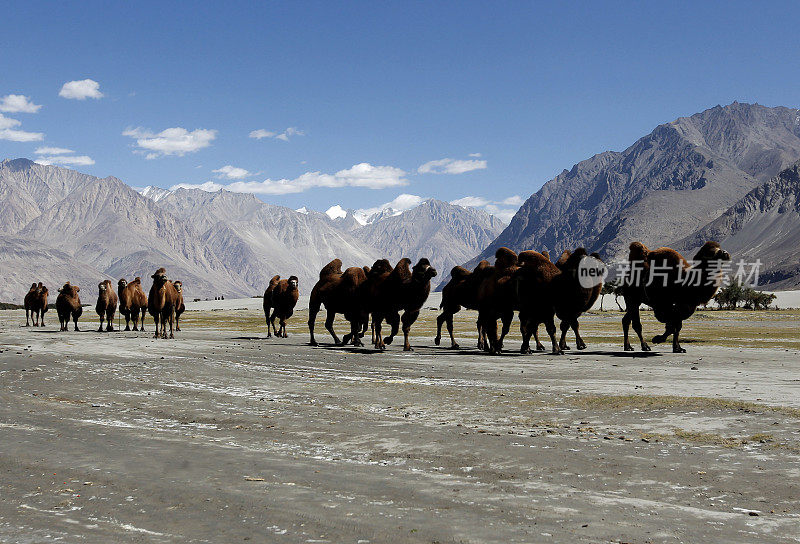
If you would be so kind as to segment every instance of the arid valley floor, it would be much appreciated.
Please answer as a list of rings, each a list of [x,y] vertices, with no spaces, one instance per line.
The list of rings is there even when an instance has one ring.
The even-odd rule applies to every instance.
[[[414,353],[403,353],[398,340],[384,353],[328,345],[308,347],[304,310],[291,319],[288,339],[267,339],[262,315],[255,309],[187,312],[176,340],[153,340],[151,319],[146,333],[98,333],[93,308],[85,308],[81,332],[60,332],[52,310],[45,329],[25,328],[22,311],[0,311],[0,542],[321,542],[342,543],[417,542],[794,542],[800,536],[800,311],[701,312],[684,325],[686,354],[674,355],[662,344],[648,354],[622,352],[618,312],[594,312],[581,320],[589,349],[558,357],[549,354],[486,356],[474,350],[473,314],[462,312],[457,323],[462,351],[432,345],[435,310],[430,306],[413,332]],[[661,331],[647,314],[645,328],[649,336]],[[318,340],[331,341],[318,319]],[[518,350],[519,336],[512,335],[507,349]]]

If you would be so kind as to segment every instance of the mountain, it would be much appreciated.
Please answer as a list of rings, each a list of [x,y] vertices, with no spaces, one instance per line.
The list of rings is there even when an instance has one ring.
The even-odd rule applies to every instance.
[[[385,214],[352,231],[353,235],[364,243],[377,248],[382,256],[388,258],[393,264],[402,257],[408,257],[415,261],[421,257],[427,257],[439,273],[438,280],[444,279],[452,268],[473,256],[494,239],[502,230],[505,225],[495,217],[475,208],[466,208],[430,198],[416,207],[398,214]]]
[[[800,158],[800,109],[734,103],[724,107],[720,106],[661,125],[622,152],[607,151],[577,164],[550,180],[524,203],[505,230],[467,266],[473,265],[483,258],[491,258],[498,247],[506,246],[515,250],[534,249],[560,253],[563,249],[584,246],[603,255],[606,260],[623,259],[630,241],[639,240],[650,246],[672,244],[692,234],[725,212],[745,195]]]
[[[759,283],[769,283],[771,288],[795,288],[800,285],[800,161],[768,181],[749,192],[719,217],[677,244],[677,248],[689,251],[699,246],[707,240],[717,240],[732,254],[749,262],[760,260],[763,266]]]
[[[378,257],[375,250],[330,224],[328,217],[317,212],[303,213],[284,207],[266,204],[253,195],[226,191],[208,192],[197,189],[178,189],[156,201],[159,206],[189,223],[199,232],[202,245],[224,261],[227,270],[255,289],[263,289],[275,274],[299,276],[301,286],[309,290],[318,278],[319,270],[337,256],[348,266],[371,264]]]

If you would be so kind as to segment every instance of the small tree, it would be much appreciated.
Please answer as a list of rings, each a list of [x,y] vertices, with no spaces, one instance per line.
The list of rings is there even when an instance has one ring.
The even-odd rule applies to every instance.
[[[603,284],[600,294],[601,302],[600,311],[603,311],[603,306],[604,296],[609,295],[613,295],[615,288],[615,282],[613,281],[611,282],[607,282]]]

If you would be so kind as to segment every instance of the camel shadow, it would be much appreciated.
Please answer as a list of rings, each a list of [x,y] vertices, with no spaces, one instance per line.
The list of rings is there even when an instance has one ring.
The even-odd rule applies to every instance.
[[[582,351],[576,350],[569,350],[564,353],[569,355],[598,356],[607,356],[621,358],[641,358],[660,357],[664,354],[654,351],[647,352],[639,351],[630,352],[624,351],[590,351],[586,350]]]

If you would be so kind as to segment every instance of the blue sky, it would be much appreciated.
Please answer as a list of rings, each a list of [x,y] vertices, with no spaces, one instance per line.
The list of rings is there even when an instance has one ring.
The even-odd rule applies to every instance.
[[[0,158],[36,157],[38,148],[65,148],[74,153],[37,155],[98,176],[115,175],[133,186],[213,183],[255,191],[269,203],[323,210],[334,204],[355,208],[376,207],[405,193],[451,201],[469,196],[505,217],[540,186],[562,170],[600,151],[623,149],[661,123],[735,100],[798,107],[800,83],[800,5],[793,3],[680,3],[390,2],[62,3],[16,2],[5,6],[0,52]]]

